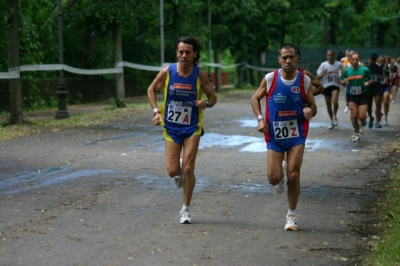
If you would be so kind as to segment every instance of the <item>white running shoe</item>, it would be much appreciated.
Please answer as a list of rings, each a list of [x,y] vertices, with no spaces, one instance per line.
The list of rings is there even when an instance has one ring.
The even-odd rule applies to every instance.
[[[355,133],[355,135],[353,139],[352,137],[352,142],[358,142],[361,138],[361,137],[359,133]]]
[[[283,192],[284,192],[285,188],[285,182],[287,178],[286,169],[287,165],[286,161],[283,160],[282,162],[283,176],[282,180],[278,184],[274,186],[275,192],[279,194]]]
[[[298,230],[298,226],[296,220],[296,215],[288,214],[286,217],[286,221],[285,228],[283,228],[287,231],[296,231]]]
[[[328,129],[333,129],[335,126],[333,120],[328,127]]]
[[[192,219],[189,211],[187,210],[182,209],[180,212],[180,223],[183,224],[190,224],[192,223]]]
[[[388,121],[387,118],[384,118],[384,122],[383,125],[387,126],[388,125]]]
[[[347,105],[344,110],[344,113],[348,113],[349,111],[349,107]]]
[[[334,117],[333,120],[333,126],[338,126],[339,125],[338,121],[336,117]]]
[[[178,189],[182,187],[184,177],[183,173],[182,164],[182,159],[180,159],[180,175],[175,177],[174,179],[176,186]]]
[[[353,130],[351,137],[351,139],[354,139],[356,134]]]

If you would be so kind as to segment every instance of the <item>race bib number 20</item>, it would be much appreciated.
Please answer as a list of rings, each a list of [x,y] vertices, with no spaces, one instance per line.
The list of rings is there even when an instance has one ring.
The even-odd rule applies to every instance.
[[[299,133],[297,120],[289,120],[287,121],[279,121],[273,122],[274,131],[275,139],[285,139],[299,137]]]
[[[182,106],[168,105],[168,113],[167,118],[169,122],[180,124],[189,125],[191,120],[192,107]]]

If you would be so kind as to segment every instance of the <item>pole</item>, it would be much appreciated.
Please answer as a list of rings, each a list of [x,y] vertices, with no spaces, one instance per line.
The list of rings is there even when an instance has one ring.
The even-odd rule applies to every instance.
[[[211,52],[212,48],[211,39],[211,15],[210,0],[208,0],[208,27],[209,31],[208,42],[208,62],[211,63]],[[211,68],[212,67],[208,66],[208,75],[210,83],[212,82]]]
[[[69,118],[69,114],[67,110],[66,102],[66,98],[68,94],[66,90],[66,85],[64,75],[64,71],[62,68],[59,72],[58,87],[57,85],[58,90],[56,93],[58,96],[58,110],[55,117],[56,119],[60,119]],[[63,20],[62,5],[61,0],[58,0],[58,28],[59,50],[59,61],[60,65],[63,65],[64,61],[63,56]]]

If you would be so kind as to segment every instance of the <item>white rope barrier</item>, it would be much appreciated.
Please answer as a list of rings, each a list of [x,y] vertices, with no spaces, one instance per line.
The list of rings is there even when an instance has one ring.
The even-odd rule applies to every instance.
[[[72,73],[76,74],[89,75],[95,75],[112,74],[123,73],[123,67],[127,67],[135,69],[150,71],[160,71],[164,67],[171,63],[165,63],[164,66],[150,66],[139,64],[127,62],[123,62],[116,63],[116,67],[112,68],[92,70],[76,68],[67,65],[61,64],[53,64],[31,65],[25,65],[9,69],[9,72],[0,72],[0,79],[13,79],[20,78],[20,72],[31,71],[58,71],[63,70]],[[249,65],[245,63],[241,63],[229,65],[224,65],[213,63],[201,63],[200,67],[207,66],[225,69],[232,68],[242,65],[246,68],[248,68],[260,71],[273,71],[273,68],[263,68]]]

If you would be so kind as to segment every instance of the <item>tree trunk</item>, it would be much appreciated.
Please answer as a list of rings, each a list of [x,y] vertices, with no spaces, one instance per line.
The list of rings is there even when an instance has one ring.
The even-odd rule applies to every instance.
[[[114,22],[113,30],[114,52],[114,63],[116,64],[122,62],[122,49],[121,32],[119,26],[115,23]],[[123,75],[123,71],[122,73],[117,73],[116,76],[116,101],[117,107],[124,107],[126,106],[124,102],[125,98],[124,73]]]
[[[20,64],[19,49],[19,27],[20,21],[18,4],[18,0],[8,0],[8,13],[9,17],[8,26],[8,61],[9,69],[15,68],[19,68]],[[15,79],[9,79],[10,105],[10,124],[17,124],[23,122],[22,103],[22,93],[20,77]]]

